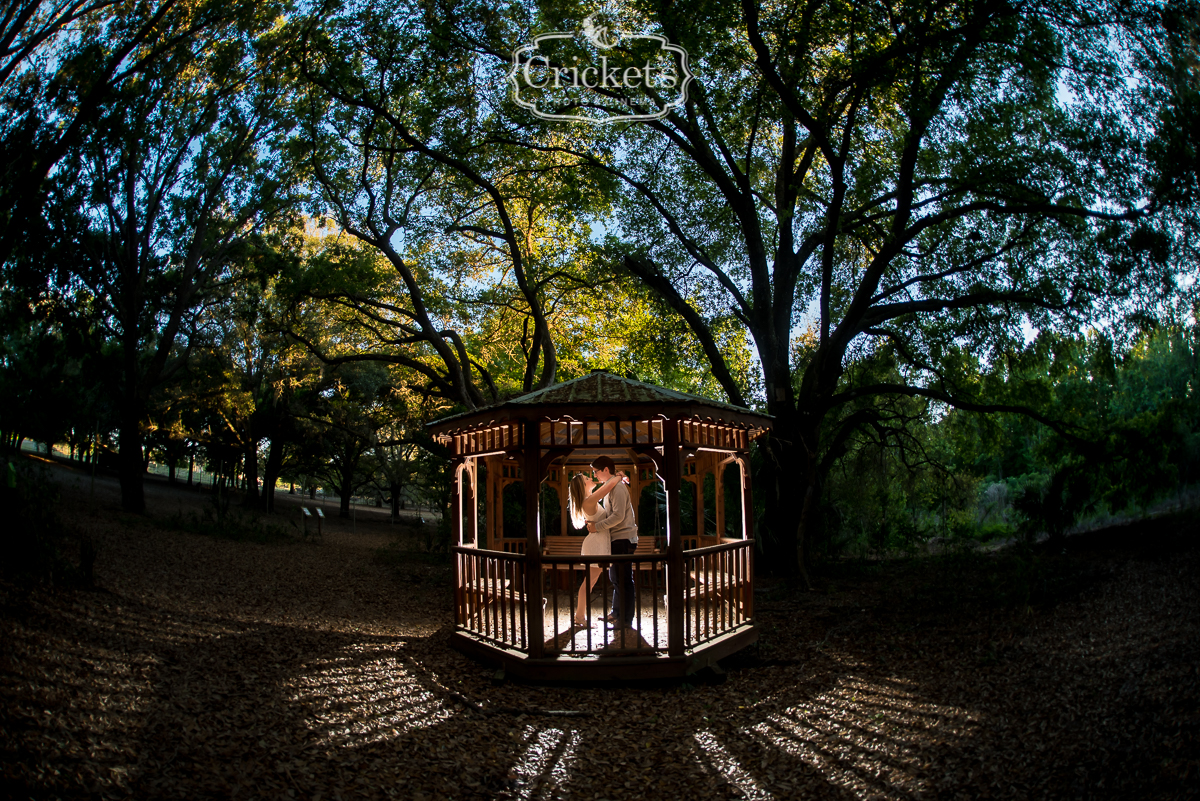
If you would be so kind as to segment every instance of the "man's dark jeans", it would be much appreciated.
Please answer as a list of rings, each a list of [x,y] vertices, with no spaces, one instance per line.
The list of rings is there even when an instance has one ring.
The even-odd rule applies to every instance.
[[[609,578],[613,585],[612,616],[628,626],[633,620],[635,609],[635,591],[633,573],[633,566],[631,562],[615,562],[609,566]],[[611,541],[611,554],[618,555],[635,553],[636,544],[627,539],[616,539]],[[623,602],[623,610],[618,606]]]

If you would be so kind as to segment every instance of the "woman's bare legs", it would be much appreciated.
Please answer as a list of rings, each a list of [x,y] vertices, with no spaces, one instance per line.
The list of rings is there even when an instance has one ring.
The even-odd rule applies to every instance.
[[[588,595],[598,580],[601,573],[600,568],[592,564],[589,568],[589,578],[580,584],[574,618],[574,623],[578,626],[588,626],[587,622],[585,612]]]

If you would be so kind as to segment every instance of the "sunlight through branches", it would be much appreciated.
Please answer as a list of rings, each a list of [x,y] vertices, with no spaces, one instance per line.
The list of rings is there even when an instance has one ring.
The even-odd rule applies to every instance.
[[[415,677],[401,645],[355,644],[334,657],[314,663],[310,672],[298,678],[299,689],[291,700],[311,706],[312,728],[321,743],[336,746],[354,746],[387,740],[415,729],[431,727],[453,716],[456,711],[448,708]]]

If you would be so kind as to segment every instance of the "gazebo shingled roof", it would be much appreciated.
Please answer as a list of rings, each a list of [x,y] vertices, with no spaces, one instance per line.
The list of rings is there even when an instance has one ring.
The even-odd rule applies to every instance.
[[[755,429],[755,435],[765,429],[764,422],[771,420],[769,416],[741,407],[615,375],[601,370],[594,370],[589,374],[489,406],[439,419],[427,425],[435,436],[444,436],[452,431],[469,429],[508,417],[518,417],[531,409],[547,417],[582,412],[595,411],[604,406],[619,406],[626,414],[657,412],[670,416],[700,416],[736,424]]]
[[[495,404],[430,422],[430,433],[453,451],[452,529],[455,533],[455,627],[451,643],[466,653],[531,678],[590,679],[685,675],[749,644],[758,637],[753,612],[753,517],[749,465],[750,442],[770,428],[772,418],[751,410],[600,371]],[[636,514],[643,501],[665,511],[665,529],[658,530],[659,512],[639,523],[640,537],[635,555],[581,556],[582,534],[572,534],[565,501],[571,472],[585,471],[600,454],[610,455],[626,471]],[[573,614],[570,589],[579,577],[603,564],[631,563],[638,577],[636,624],[614,635],[592,630],[591,600],[577,600]],[[514,520],[504,513],[507,487],[523,485],[524,524],[517,536],[508,532]],[[696,531],[683,531],[681,504],[695,504]],[[569,624],[581,612],[589,623],[580,631]],[[552,509],[556,492],[560,514],[546,517],[547,501]],[[680,492],[690,485],[691,501]]]

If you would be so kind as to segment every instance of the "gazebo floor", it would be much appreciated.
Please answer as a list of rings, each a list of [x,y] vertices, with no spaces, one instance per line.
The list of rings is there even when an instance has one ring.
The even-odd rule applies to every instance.
[[[560,652],[577,655],[588,652],[601,652],[611,655],[638,652],[665,651],[669,648],[667,607],[663,587],[638,587],[636,617],[632,628],[606,629],[603,619],[611,607],[611,585],[601,584],[601,588],[591,591],[588,600],[588,626],[576,626],[573,621],[574,594],[546,592],[544,596],[547,608],[544,616],[546,633],[545,652]],[[726,617],[729,610],[713,604],[707,607],[685,611],[685,640],[689,647],[710,638],[710,631],[725,632],[738,626]]]
[[[574,626],[570,606],[560,594],[558,609],[547,604],[542,658],[532,658],[522,651],[506,647],[464,629],[455,632],[452,639],[454,647],[472,657],[501,668],[515,676],[534,680],[579,681],[626,680],[658,678],[680,678],[709,666],[756,641],[758,634],[754,621],[747,621],[707,640],[710,621],[694,621],[687,633],[693,641],[678,658],[667,655],[669,644],[667,610],[660,602],[656,610],[642,592],[641,613],[633,627],[606,629],[602,617],[607,611],[607,603],[602,608],[594,594],[591,603],[590,626]]]

